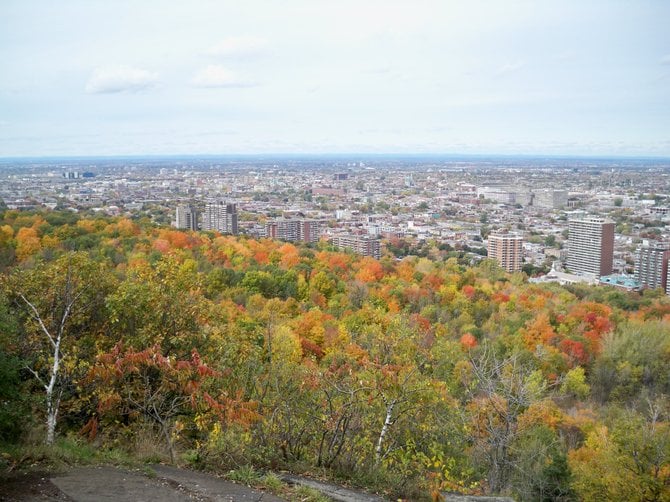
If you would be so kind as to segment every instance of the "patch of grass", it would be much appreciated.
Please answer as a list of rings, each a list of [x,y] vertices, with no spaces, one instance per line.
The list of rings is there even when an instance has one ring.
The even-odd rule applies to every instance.
[[[255,470],[253,466],[247,466],[243,466],[229,472],[226,477],[231,480],[242,483],[248,485],[253,485],[257,484],[261,480],[261,476],[259,472]]]
[[[67,464],[82,464],[84,465],[92,463],[96,457],[96,451],[90,444],[80,439],[68,437],[60,437],[52,447],[45,447],[55,456]]]
[[[41,430],[29,431],[21,443],[0,443],[0,470],[8,472],[35,471],[45,471],[50,472],[63,470],[71,466],[79,465],[108,464],[129,467],[134,467],[140,464],[136,458],[120,447],[102,447],[95,443],[91,443],[76,435],[59,436],[53,445],[45,445],[43,441],[44,437]]]
[[[301,502],[330,502],[331,499],[322,494],[318,491],[312,488],[304,486],[299,486],[301,487],[296,488],[294,492],[295,494]]]
[[[60,437],[52,446],[41,443],[28,442],[21,444],[2,445],[2,458],[7,470],[18,471],[39,468],[39,469],[56,470],[62,469],[70,465],[85,465],[93,463],[97,457],[95,448],[81,439],[73,437]]]
[[[132,438],[132,442],[131,455],[139,461],[146,464],[156,463],[169,462],[170,458],[164,443],[157,433],[152,429],[150,425],[146,425],[133,431]]]
[[[157,474],[155,470],[148,466],[144,466],[141,470],[143,474],[147,477],[151,479],[155,479],[157,476]]]
[[[258,483],[261,487],[265,488],[273,493],[279,493],[283,491],[286,487],[279,477],[272,473],[267,473],[259,479]]]
[[[104,463],[109,463],[115,465],[120,465],[129,467],[136,465],[137,461],[132,457],[125,451],[121,449],[117,448],[111,448],[109,449],[102,449],[97,452],[97,458]]]
[[[181,454],[181,460],[190,466],[197,468],[203,465],[203,460],[198,450],[188,450]]]

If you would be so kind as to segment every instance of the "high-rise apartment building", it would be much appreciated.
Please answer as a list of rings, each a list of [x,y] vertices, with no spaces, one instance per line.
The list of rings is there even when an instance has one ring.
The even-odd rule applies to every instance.
[[[593,218],[575,219],[569,221],[569,233],[567,267],[570,272],[578,274],[591,274],[597,277],[613,274],[614,223],[601,218],[591,217]]]
[[[198,211],[194,206],[188,205],[181,205],[176,208],[174,226],[179,229],[187,229],[195,231],[198,230]]]
[[[640,283],[642,287],[654,289],[661,288],[666,291],[668,285],[667,282],[668,262],[670,258],[670,243],[666,242],[652,241],[643,241],[643,244],[637,249],[636,253],[635,274],[636,280]]]
[[[360,255],[372,257],[376,259],[380,259],[381,253],[380,239],[378,238],[366,235],[336,235],[331,238],[331,243],[339,249],[348,249]]]
[[[293,242],[297,241],[312,242],[317,242],[320,237],[320,232],[321,222],[317,220],[311,220],[307,219],[303,220],[281,219],[269,221],[266,225],[266,237]]]
[[[520,235],[512,233],[493,233],[488,236],[488,254],[489,258],[495,259],[502,268],[508,272],[515,272],[521,270],[522,259],[523,255],[523,240]]]
[[[238,232],[238,214],[236,204],[227,202],[220,200],[213,203],[207,204],[203,217],[202,230],[211,230],[226,234],[232,234],[236,235]]]

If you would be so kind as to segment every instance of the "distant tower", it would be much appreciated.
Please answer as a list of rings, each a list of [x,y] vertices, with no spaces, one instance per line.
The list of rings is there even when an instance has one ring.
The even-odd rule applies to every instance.
[[[231,234],[236,235],[238,232],[238,214],[236,204],[227,202],[220,200],[213,203],[207,204],[203,217],[202,230],[211,230],[226,234]]]
[[[666,292],[667,286],[667,276],[668,262],[670,258],[670,243],[666,242],[652,241],[643,241],[643,244],[638,248],[636,253],[635,276],[638,282],[644,287],[653,289],[657,288],[661,288]]]
[[[181,229],[187,229],[195,231],[198,230],[198,214],[197,210],[194,206],[186,205],[181,205],[176,208],[175,219],[174,224],[176,228]]]
[[[512,233],[501,232],[499,233],[493,233],[488,236],[488,256],[496,260],[501,267],[508,272],[515,272],[521,270],[521,266],[523,253],[523,240],[520,235]]]
[[[567,266],[571,273],[591,274],[597,277],[613,274],[614,223],[600,218],[586,218],[582,219],[569,221],[569,233]]]

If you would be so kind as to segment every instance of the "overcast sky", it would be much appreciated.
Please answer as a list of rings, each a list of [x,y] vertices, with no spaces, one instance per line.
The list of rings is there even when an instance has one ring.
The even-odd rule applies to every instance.
[[[490,153],[670,156],[670,1],[560,0],[553,1],[349,0],[145,0],[0,0],[0,156],[173,154],[398,152],[403,153]]]

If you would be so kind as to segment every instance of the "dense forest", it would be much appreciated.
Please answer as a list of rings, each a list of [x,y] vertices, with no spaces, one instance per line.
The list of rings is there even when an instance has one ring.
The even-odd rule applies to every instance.
[[[488,259],[472,267],[434,244],[424,256],[383,257],[380,261],[334,250],[325,243],[304,245],[175,230],[142,221],[79,212],[0,212],[0,440],[5,466],[29,441],[58,442],[60,438],[89,443],[99,450],[125,449],[129,454],[219,471],[246,465],[262,469],[317,473],[413,500],[443,491],[479,494],[508,494],[520,500],[587,500],[670,501],[670,301],[659,291],[628,293],[614,289],[529,284],[524,273],[509,275]]]

